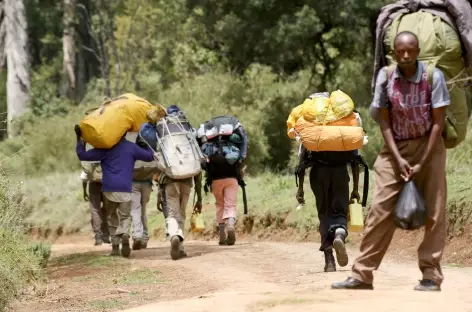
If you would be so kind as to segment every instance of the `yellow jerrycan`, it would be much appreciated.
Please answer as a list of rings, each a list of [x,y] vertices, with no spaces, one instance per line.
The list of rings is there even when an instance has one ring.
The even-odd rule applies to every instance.
[[[197,233],[198,233],[202,232],[205,228],[204,220],[203,219],[201,213],[193,212],[191,218],[190,222],[191,224],[191,228],[192,232]]]
[[[361,232],[364,228],[364,222],[363,209],[362,205],[358,203],[356,199],[354,199],[352,203],[349,206],[349,215],[348,230],[351,232]]]

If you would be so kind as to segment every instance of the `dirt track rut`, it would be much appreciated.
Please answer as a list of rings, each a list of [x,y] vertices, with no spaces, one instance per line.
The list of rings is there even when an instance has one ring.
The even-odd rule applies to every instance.
[[[154,303],[126,309],[105,309],[101,311],[120,311],[133,312],[168,311],[203,312],[222,308],[225,312],[236,311],[266,311],[270,312],[323,311],[420,311],[426,307],[429,311],[472,311],[472,268],[444,267],[445,279],[442,293],[424,293],[412,291],[421,275],[415,262],[404,262],[389,254],[375,275],[374,291],[343,291],[330,289],[330,283],[344,279],[348,276],[356,251],[351,249],[349,265],[329,274],[323,272],[323,257],[316,243],[299,243],[295,244],[277,243],[239,242],[234,247],[221,247],[213,242],[187,241],[188,258],[177,261],[170,260],[167,244],[160,242],[151,244],[149,249],[135,252],[129,260],[131,267],[152,267],[161,271],[165,279],[164,285],[155,296]],[[54,245],[54,254],[68,253],[73,248],[75,252],[84,252],[97,249],[84,245]],[[39,306],[29,305],[32,311],[77,311],[81,310],[65,306],[43,309]],[[104,254],[110,247],[100,247]],[[18,309],[18,311],[31,311],[28,309]]]

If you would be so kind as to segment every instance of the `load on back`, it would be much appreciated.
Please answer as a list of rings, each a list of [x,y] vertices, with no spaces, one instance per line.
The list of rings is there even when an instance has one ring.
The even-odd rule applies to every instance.
[[[466,138],[468,119],[470,115],[465,88],[466,83],[470,83],[470,73],[472,73],[472,6],[467,0],[408,0],[402,0],[383,7],[377,20],[376,37],[375,67],[372,87],[373,91],[378,72],[384,66],[395,64],[393,53],[393,42],[396,35],[402,31],[409,31],[417,35],[421,51],[418,60],[427,64],[429,74],[435,66],[442,71],[448,84],[451,102],[446,111],[446,125],[443,135],[447,148],[454,148]]]
[[[306,149],[310,151],[320,152],[321,151],[351,151],[359,149],[364,145],[364,131],[357,115],[354,110],[354,104],[352,99],[342,91],[338,90],[331,93],[316,93],[307,98],[304,103],[294,108],[287,120],[287,134],[291,139],[299,138]]]
[[[138,131],[142,125],[148,121],[155,122],[165,116],[166,112],[165,108],[160,105],[153,105],[146,100],[131,93],[126,93],[112,100],[105,102],[98,107],[86,112],[86,116],[81,120],[80,125],[82,132],[82,136],[86,143],[86,149],[97,148],[111,148],[117,144],[123,137],[132,142],[136,142]],[[148,179],[156,170],[158,165],[157,161],[150,162],[136,161],[134,172],[134,178],[138,180]],[[102,177],[100,162],[81,161],[82,168],[90,180],[100,182]]]
[[[245,130],[243,126],[237,118],[231,115],[222,115],[213,118],[200,125],[197,131],[197,138],[203,153],[210,164],[228,164],[236,167],[239,173],[237,178],[238,183],[242,190],[244,210],[244,214],[248,214],[247,200],[245,188],[246,184],[241,173],[241,161],[245,159],[247,155],[248,145],[248,138]],[[209,174],[207,164],[203,163],[207,172],[206,180],[204,188],[207,193],[212,183],[212,178]]]
[[[126,93],[110,101],[106,101],[99,107],[90,112],[81,120],[80,125],[84,141],[96,148],[103,148],[108,149],[116,145],[127,132],[137,132],[143,123],[147,121],[147,113],[153,110],[158,110],[157,119],[162,118],[166,113],[165,109],[159,105],[154,106],[146,100],[131,93]]]
[[[196,132],[193,128],[183,112],[179,110],[160,119],[155,125],[151,123],[145,123],[139,131],[140,138],[154,150],[157,161],[157,165],[158,169],[171,179],[184,179],[193,177],[197,175],[201,172],[201,163],[205,158],[199,147],[196,137]]]

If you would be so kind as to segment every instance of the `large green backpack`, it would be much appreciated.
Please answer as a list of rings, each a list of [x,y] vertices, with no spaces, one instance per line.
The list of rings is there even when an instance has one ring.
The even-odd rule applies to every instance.
[[[436,67],[442,71],[448,84],[451,102],[446,111],[446,126],[443,135],[445,142],[447,148],[454,148],[465,139],[467,131],[468,117],[468,109],[466,92],[462,84],[453,81],[461,77],[466,72],[461,43],[459,35],[454,27],[445,22],[441,18],[423,10],[413,13],[401,14],[393,20],[392,24],[388,27],[385,35],[383,39],[387,61],[389,65],[396,64],[393,52],[393,46],[395,35],[402,31],[409,31],[415,33],[418,37],[421,51],[418,60],[423,62],[427,65],[428,71],[428,79],[431,84],[432,70]],[[393,67],[389,66],[390,71]]]

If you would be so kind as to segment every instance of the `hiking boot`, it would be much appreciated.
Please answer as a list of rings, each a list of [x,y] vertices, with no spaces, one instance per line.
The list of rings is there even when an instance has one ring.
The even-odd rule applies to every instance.
[[[99,234],[95,235],[95,246],[98,246],[103,244],[103,241],[101,235],[97,235]]]
[[[350,277],[346,280],[341,282],[333,283],[331,286],[332,289],[344,289],[363,290],[373,290],[373,286],[372,284],[368,284],[358,280],[351,277]]]
[[[129,235],[127,234],[123,234],[121,238],[122,247],[121,250],[121,255],[126,258],[129,258],[131,253],[131,250],[129,240]]]
[[[183,242],[182,240],[180,243],[180,258],[184,258],[187,257],[187,254],[184,249]]]
[[[336,253],[336,257],[338,264],[342,267],[346,266],[348,263],[348,257],[344,241],[345,240],[346,232],[343,228],[338,228],[335,233],[335,238],[333,242],[333,246]]]
[[[418,285],[416,286],[415,286],[414,290],[419,291],[441,291],[440,285],[435,282],[431,280],[425,279],[421,280],[420,280]]]
[[[111,244],[110,238],[109,235],[102,235],[102,239],[103,243],[110,244]]]
[[[227,222],[227,245],[229,245],[230,246],[235,244],[236,238],[235,232],[235,228],[234,224],[235,222],[234,218],[229,218]]]
[[[142,243],[140,239],[136,239],[133,241],[132,250],[140,250],[142,247]]]
[[[179,236],[176,235],[171,238],[171,247],[170,254],[172,259],[174,260],[178,260],[180,257],[181,252],[180,247],[180,240]]]
[[[335,260],[332,249],[327,249],[324,251],[325,263],[324,272],[336,272],[336,267]]]
[[[219,245],[222,246],[227,245],[227,240],[225,230],[225,226],[224,224],[220,224],[218,225],[219,229]]]
[[[112,247],[112,253],[111,251],[110,256],[120,256],[120,249],[119,245],[117,245],[113,244]]]
[[[147,247],[147,241],[141,241],[141,249],[146,249]]]

